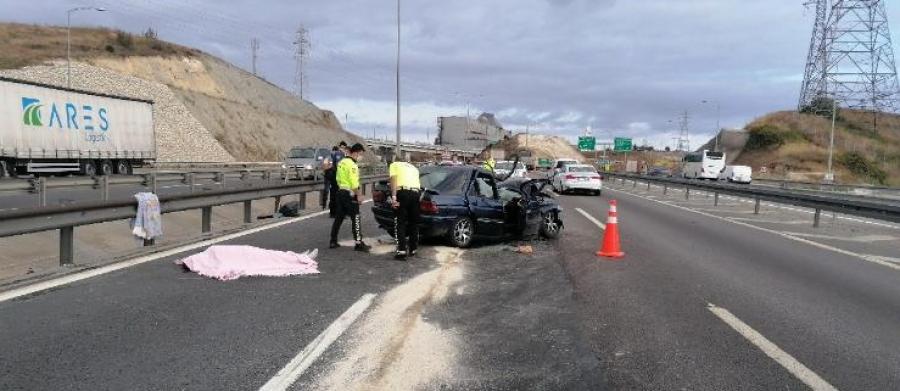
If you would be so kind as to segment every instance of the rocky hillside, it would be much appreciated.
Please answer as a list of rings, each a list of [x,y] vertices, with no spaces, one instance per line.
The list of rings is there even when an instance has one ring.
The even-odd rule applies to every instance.
[[[827,170],[828,150],[830,139],[831,115],[822,116],[787,111],[770,114],[755,120],[746,126],[746,142],[733,164],[751,165],[758,173],[763,166],[768,172],[767,177],[783,179],[809,181],[820,181]],[[837,183],[900,186],[900,116],[889,114],[878,114],[877,118],[870,112],[840,109],[837,116],[835,136],[834,168]]]
[[[151,38],[102,29],[73,29],[73,88],[109,93],[153,100],[159,161],[278,161],[291,145],[335,145],[339,140],[360,141],[357,137],[343,130],[333,113],[318,108],[310,102],[300,100],[281,88],[221,60],[201,52]],[[58,85],[65,84],[65,60],[58,57],[65,54],[65,30],[61,28],[0,23],[0,75]]]

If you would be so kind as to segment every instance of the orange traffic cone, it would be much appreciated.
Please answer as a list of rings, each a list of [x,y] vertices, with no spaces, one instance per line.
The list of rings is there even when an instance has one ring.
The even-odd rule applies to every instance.
[[[602,246],[596,255],[600,257],[617,258],[621,258],[626,254],[621,250],[620,243],[620,238],[618,229],[617,212],[617,201],[611,199],[607,223],[603,239]]]

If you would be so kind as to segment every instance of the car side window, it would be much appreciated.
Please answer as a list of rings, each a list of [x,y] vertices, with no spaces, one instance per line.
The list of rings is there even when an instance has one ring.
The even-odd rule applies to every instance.
[[[475,185],[475,191],[477,195],[483,197],[487,198],[494,199],[496,195],[493,178],[483,174],[479,174],[476,178]]]

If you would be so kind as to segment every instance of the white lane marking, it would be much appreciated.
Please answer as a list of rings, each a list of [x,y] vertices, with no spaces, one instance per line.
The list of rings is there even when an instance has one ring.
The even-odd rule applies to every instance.
[[[844,237],[827,235],[796,232],[784,232],[790,235],[818,239],[858,242],[863,243],[871,243],[879,241],[894,241],[900,239],[898,237],[886,235],[872,235],[850,236]]]
[[[258,390],[263,391],[283,391],[292,386],[309,367],[313,363],[354,323],[356,319],[370,307],[376,295],[370,293],[364,295],[300,352],[283,368],[263,386]]]
[[[620,190],[612,189],[611,190],[627,194],[653,202],[716,219],[728,222],[750,228],[780,236],[785,238],[844,255],[891,268],[896,270],[900,270],[900,265],[885,261],[877,257],[870,257],[823,244],[818,242],[797,237],[773,230],[757,226],[728,218],[715,215],[699,211],[671,203],[648,199],[642,196]]]
[[[788,353],[784,351],[748,325],[736,317],[726,309],[709,304],[708,309],[720,319],[731,327],[768,356],[774,360],[805,384],[815,391],[836,391],[838,390]]]
[[[752,218],[742,217],[729,217],[729,219],[740,221],[754,222],[758,223],[771,224],[796,225],[810,225],[810,222],[805,220],[801,221],[795,221],[797,220],[790,221],[786,220],[786,221],[771,220],[763,219]]]
[[[14,289],[0,293],[0,302],[2,302],[87,279],[148,262],[219,243],[299,222],[327,214],[328,210],[303,216],[227,235],[156,253],[113,264],[34,284]],[[367,200],[362,203],[372,202]]]
[[[586,218],[599,227],[603,230],[606,230],[606,225],[602,223],[598,220],[582,209],[580,208],[575,208],[575,210],[579,212],[581,214]]]

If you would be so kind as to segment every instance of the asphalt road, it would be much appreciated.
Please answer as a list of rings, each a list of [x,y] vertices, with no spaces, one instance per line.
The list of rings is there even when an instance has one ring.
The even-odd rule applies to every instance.
[[[837,251],[799,240],[798,211],[766,209],[757,222],[746,220],[738,200],[713,215],[704,198],[685,202],[632,191],[606,189],[603,197],[561,196],[567,228],[557,242],[533,242],[534,255],[517,254],[507,247],[487,244],[464,251],[447,249],[434,242],[412,263],[392,261],[389,243],[377,247],[379,254],[360,255],[347,249],[325,250],[329,220],[322,216],[236,239],[232,242],[288,251],[319,247],[321,275],[284,278],[248,278],[226,283],[201,278],[172,265],[173,256],[69,284],[43,293],[0,302],[0,389],[254,390],[267,383],[304,348],[318,346],[321,354],[293,379],[291,389],[346,389],[739,390],[806,389],[883,390],[900,389],[900,270],[853,256],[861,242],[829,242]],[[609,197],[617,198],[625,259],[613,262],[595,257],[602,230],[578,210],[604,222]],[[329,331],[369,292],[377,296],[330,345],[316,345],[317,337]],[[894,228],[836,219],[833,229],[858,226],[847,235],[889,236]],[[875,242],[870,252],[897,257],[892,242]],[[364,231],[371,236],[379,235],[366,208]]]

